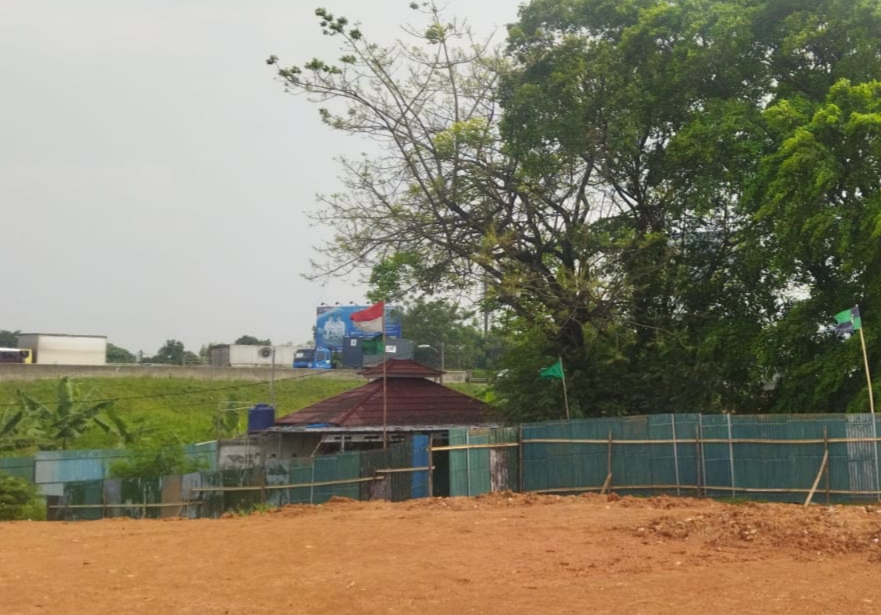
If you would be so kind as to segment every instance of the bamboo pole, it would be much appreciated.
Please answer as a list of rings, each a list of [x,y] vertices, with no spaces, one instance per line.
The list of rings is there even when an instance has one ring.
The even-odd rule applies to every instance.
[[[515,447],[519,446],[519,443],[510,442],[512,443],[481,443],[462,445],[445,445],[432,447],[432,451],[436,452],[441,451],[450,451],[472,449],[487,449],[498,448]],[[535,442],[535,440],[531,440],[528,442]],[[605,439],[601,442],[605,444]],[[562,440],[559,442],[566,442]]]
[[[330,481],[325,481],[279,485],[268,485],[264,488],[270,490],[281,489],[290,489],[310,487],[350,484],[369,482],[379,479],[383,479],[383,476],[377,477],[369,477],[353,479],[345,479]],[[215,492],[257,491],[262,488],[258,486],[242,486],[240,487],[211,487],[193,488],[192,493]]]
[[[470,446],[465,449],[466,455],[466,495],[471,497],[471,469]],[[466,440],[466,445],[470,444],[470,431],[466,428],[465,436]]]
[[[78,505],[70,504],[48,505],[47,508],[56,509],[92,509],[96,508],[119,509],[132,508],[136,509],[151,508],[168,508],[189,506],[191,501],[184,502],[147,504],[84,504]],[[202,504],[197,501],[196,504]]]
[[[386,349],[385,316],[385,307],[383,304],[383,310],[381,323],[382,329],[382,349],[383,371],[383,447],[385,450],[388,446],[387,415],[387,366]]]
[[[823,438],[802,439],[783,439],[749,438],[700,438],[700,444],[727,444],[731,442],[735,444],[761,444],[784,445],[824,444]],[[558,444],[586,444],[603,445],[607,444],[607,439],[546,439],[539,438],[527,440],[527,442]],[[668,445],[673,443],[672,439],[660,439],[654,440],[639,439],[635,440],[616,440],[615,445]],[[877,438],[869,437],[853,437],[851,438],[829,438],[829,443],[863,443],[877,441],[881,441],[881,437]],[[681,444],[688,443],[694,443],[695,439],[687,439],[681,438],[676,441]]]
[[[829,463],[827,462],[825,470],[825,497],[827,505],[831,503],[830,490],[830,474]],[[823,430],[824,436],[824,454],[828,456],[829,451],[828,436],[828,430],[825,425]]]
[[[433,434],[431,432],[428,437],[429,438],[428,443],[427,451],[428,459],[428,467],[429,467],[427,475],[428,481],[427,489],[429,498],[433,497],[433,471],[434,467],[432,451],[433,438]]]
[[[761,493],[790,494],[807,493],[811,490],[804,488],[758,488],[738,487],[738,491],[744,493]],[[527,493],[597,492],[602,488],[595,486],[568,487],[531,490]],[[623,491],[638,490],[642,491],[657,490],[672,490],[676,485],[659,484],[655,485],[615,485],[615,491]],[[833,490],[829,492],[834,495],[878,495],[875,490]],[[731,488],[726,485],[709,485],[707,489],[713,491],[727,491]],[[682,489],[691,490],[698,490],[698,485],[681,485]]]
[[[525,489],[523,479],[524,475],[523,458],[523,427],[522,423],[519,425],[518,442],[518,491],[523,492]]]
[[[566,420],[569,421],[570,419],[570,412],[569,408],[568,399],[567,389],[565,375],[565,370],[563,367],[562,358],[558,356],[558,360],[560,364],[562,377],[562,381],[564,392],[564,400],[566,415]]]
[[[703,494],[705,498],[707,495],[707,491],[706,487],[707,481],[705,454],[703,433],[702,424],[702,414],[699,414],[698,429],[698,443],[700,450],[701,472],[703,488]]]
[[[374,470],[374,474],[384,474],[405,473],[409,473],[420,472],[430,470],[434,468],[431,466],[418,466],[420,467],[398,468],[390,468],[378,469]]]
[[[787,445],[824,444],[824,438],[802,439],[789,439],[785,440],[775,439],[751,438],[710,438],[702,439],[698,440],[702,444],[751,444]],[[607,439],[548,439],[539,438],[526,440],[531,443],[564,444],[607,445]],[[673,439],[666,439],[644,440],[616,440],[615,445],[669,445],[673,443]],[[881,442],[881,437],[856,437],[852,438],[829,438],[828,443],[860,443]],[[695,443],[696,439],[687,439],[681,438],[676,441],[681,444]],[[472,445],[472,448],[503,446],[503,444],[492,444],[490,445]]]
[[[612,477],[612,432],[609,430],[608,441],[607,464],[607,475],[603,485],[600,491],[601,495],[605,494],[606,490],[611,487]]]
[[[671,414],[671,424],[673,441],[672,445],[673,449],[674,462],[675,480],[677,486],[676,490],[677,496],[681,495],[679,486],[680,482],[679,467],[677,443],[677,439],[675,419],[675,414]]]
[[[695,472],[698,488],[698,498],[701,494],[700,489],[703,477],[701,468],[702,464],[701,453],[701,447],[699,437],[699,428],[697,425],[695,428]]]
[[[805,507],[809,506],[823,474],[826,468],[828,460],[828,450],[824,452],[824,454],[820,468],[817,474],[810,490],[807,496],[803,505]]]
[[[873,455],[875,468],[876,490],[881,494],[881,477],[879,477],[879,471],[881,471],[879,467],[877,436],[877,424],[875,419],[874,396],[871,376],[868,362],[867,351],[862,324],[859,328],[860,338],[868,389],[872,427],[872,432],[874,441],[873,446]],[[879,499],[881,499],[881,495],[879,495]]]

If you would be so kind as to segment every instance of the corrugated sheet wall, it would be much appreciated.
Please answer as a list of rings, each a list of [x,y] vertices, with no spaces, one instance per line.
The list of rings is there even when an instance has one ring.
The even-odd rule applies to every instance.
[[[786,501],[801,501],[807,495],[820,469],[824,454],[828,448],[828,493],[832,501],[857,501],[876,497],[878,486],[877,462],[877,426],[870,415],[745,416],[678,414],[523,425],[523,490],[528,491],[566,492],[601,489],[611,467],[611,489],[636,494],[662,493],[701,494],[718,497],[749,497]],[[827,479],[823,475],[815,499],[825,498]]]
[[[0,458],[0,474],[4,474],[19,477],[32,483],[34,482],[35,462],[32,457],[10,457],[8,458]]]

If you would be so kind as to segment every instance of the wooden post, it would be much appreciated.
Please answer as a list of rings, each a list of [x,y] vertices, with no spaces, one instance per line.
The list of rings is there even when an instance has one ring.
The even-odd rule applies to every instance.
[[[830,473],[828,460],[825,469],[825,493],[826,503],[828,506],[831,502],[830,487]],[[829,450],[828,433],[828,429],[824,426],[823,434],[824,436],[824,454],[828,457]]]
[[[701,449],[702,445],[699,426],[695,426],[695,468],[697,480],[697,496],[701,498],[702,490],[702,482],[703,478],[702,473],[702,453]],[[704,498],[705,496],[705,490],[704,492]]]
[[[702,420],[702,414],[699,414],[699,419],[698,426],[699,434],[698,438],[700,441],[700,452],[701,472],[703,487],[703,493],[704,497],[707,497],[707,478],[705,458],[705,451],[703,439]]]
[[[523,481],[524,474],[523,459],[524,458],[523,451],[523,426],[521,422],[519,426],[518,443],[519,443],[518,450],[518,481],[519,479],[518,491],[522,493],[525,492]]]
[[[466,495],[470,497],[471,495],[471,471],[470,448],[470,432],[468,428],[466,428],[466,446],[469,446],[465,449],[466,455]]]
[[[383,304],[383,312],[381,324],[382,328],[382,349],[383,381],[382,385],[383,397],[383,448],[388,449],[387,412],[387,362],[386,345],[385,322],[385,307]]]
[[[562,383],[564,391],[564,400],[566,416],[566,420],[569,421],[570,419],[570,413],[568,401],[568,397],[565,376],[565,370],[564,370],[561,357],[559,357],[558,360],[560,364],[562,376]]]
[[[728,437],[729,457],[731,486],[732,498],[736,496],[735,477],[733,449],[733,444],[731,420],[731,415],[730,413],[726,415],[727,417]]]
[[[428,496],[429,498],[433,497],[433,456],[432,452],[433,442],[433,433],[429,433],[428,442]]]
[[[876,496],[881,502],[881,477],[879,477],[879,471],[881,471],[879,467],[877,426],[875,418],[874,401],[874,396],[867,355],[867,351],[862,326],[860,326],[859,331],[862,351],[864,359],[864,364],[867,381],[870,409],[872,423],[873,445],[873,455],[876,473]]]
[[[677,440],[675,420],[675,414],[671,414],[671,422],[673,445],[674,465],[676,488],[677,496],[681,495],[680,490],[680,483],[679,468],[678,455]]]
[[[824,454],[819,471],[817,474],[809,493],[807,496],[803,506],[806,507],[810,504],[814,494],[819,484],[821,478],[826,468],[828,460],[828,449]]]
[[[607,490],[611,487],[612,479],[612,433],[613,432],[609,431],[608,440],[607,463],[607,475],[599,495],[604,495]]]

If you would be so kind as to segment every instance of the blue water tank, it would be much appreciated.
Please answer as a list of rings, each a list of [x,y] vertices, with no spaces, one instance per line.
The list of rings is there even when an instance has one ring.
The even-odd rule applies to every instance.
[[[258,404],[249,409],[248,418],[248,434],[265,430],[273,426],[275,421],[275,409],[272,405],[264,404]]]

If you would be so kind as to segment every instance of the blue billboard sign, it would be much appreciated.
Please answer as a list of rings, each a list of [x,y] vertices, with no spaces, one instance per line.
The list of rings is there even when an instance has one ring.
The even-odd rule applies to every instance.
[[[318,306],[315,333],[315,346],[329,348],[336,351],[342,351],[343,341],[346,337],[354,338],[372,337],[372,334],[366,334],[351,321],[351,314],[365,309],[370,306],[338,305]],[[402,322],[400,309],[386,305],[385,310],[385,336],[391,338],[402,338]]]

